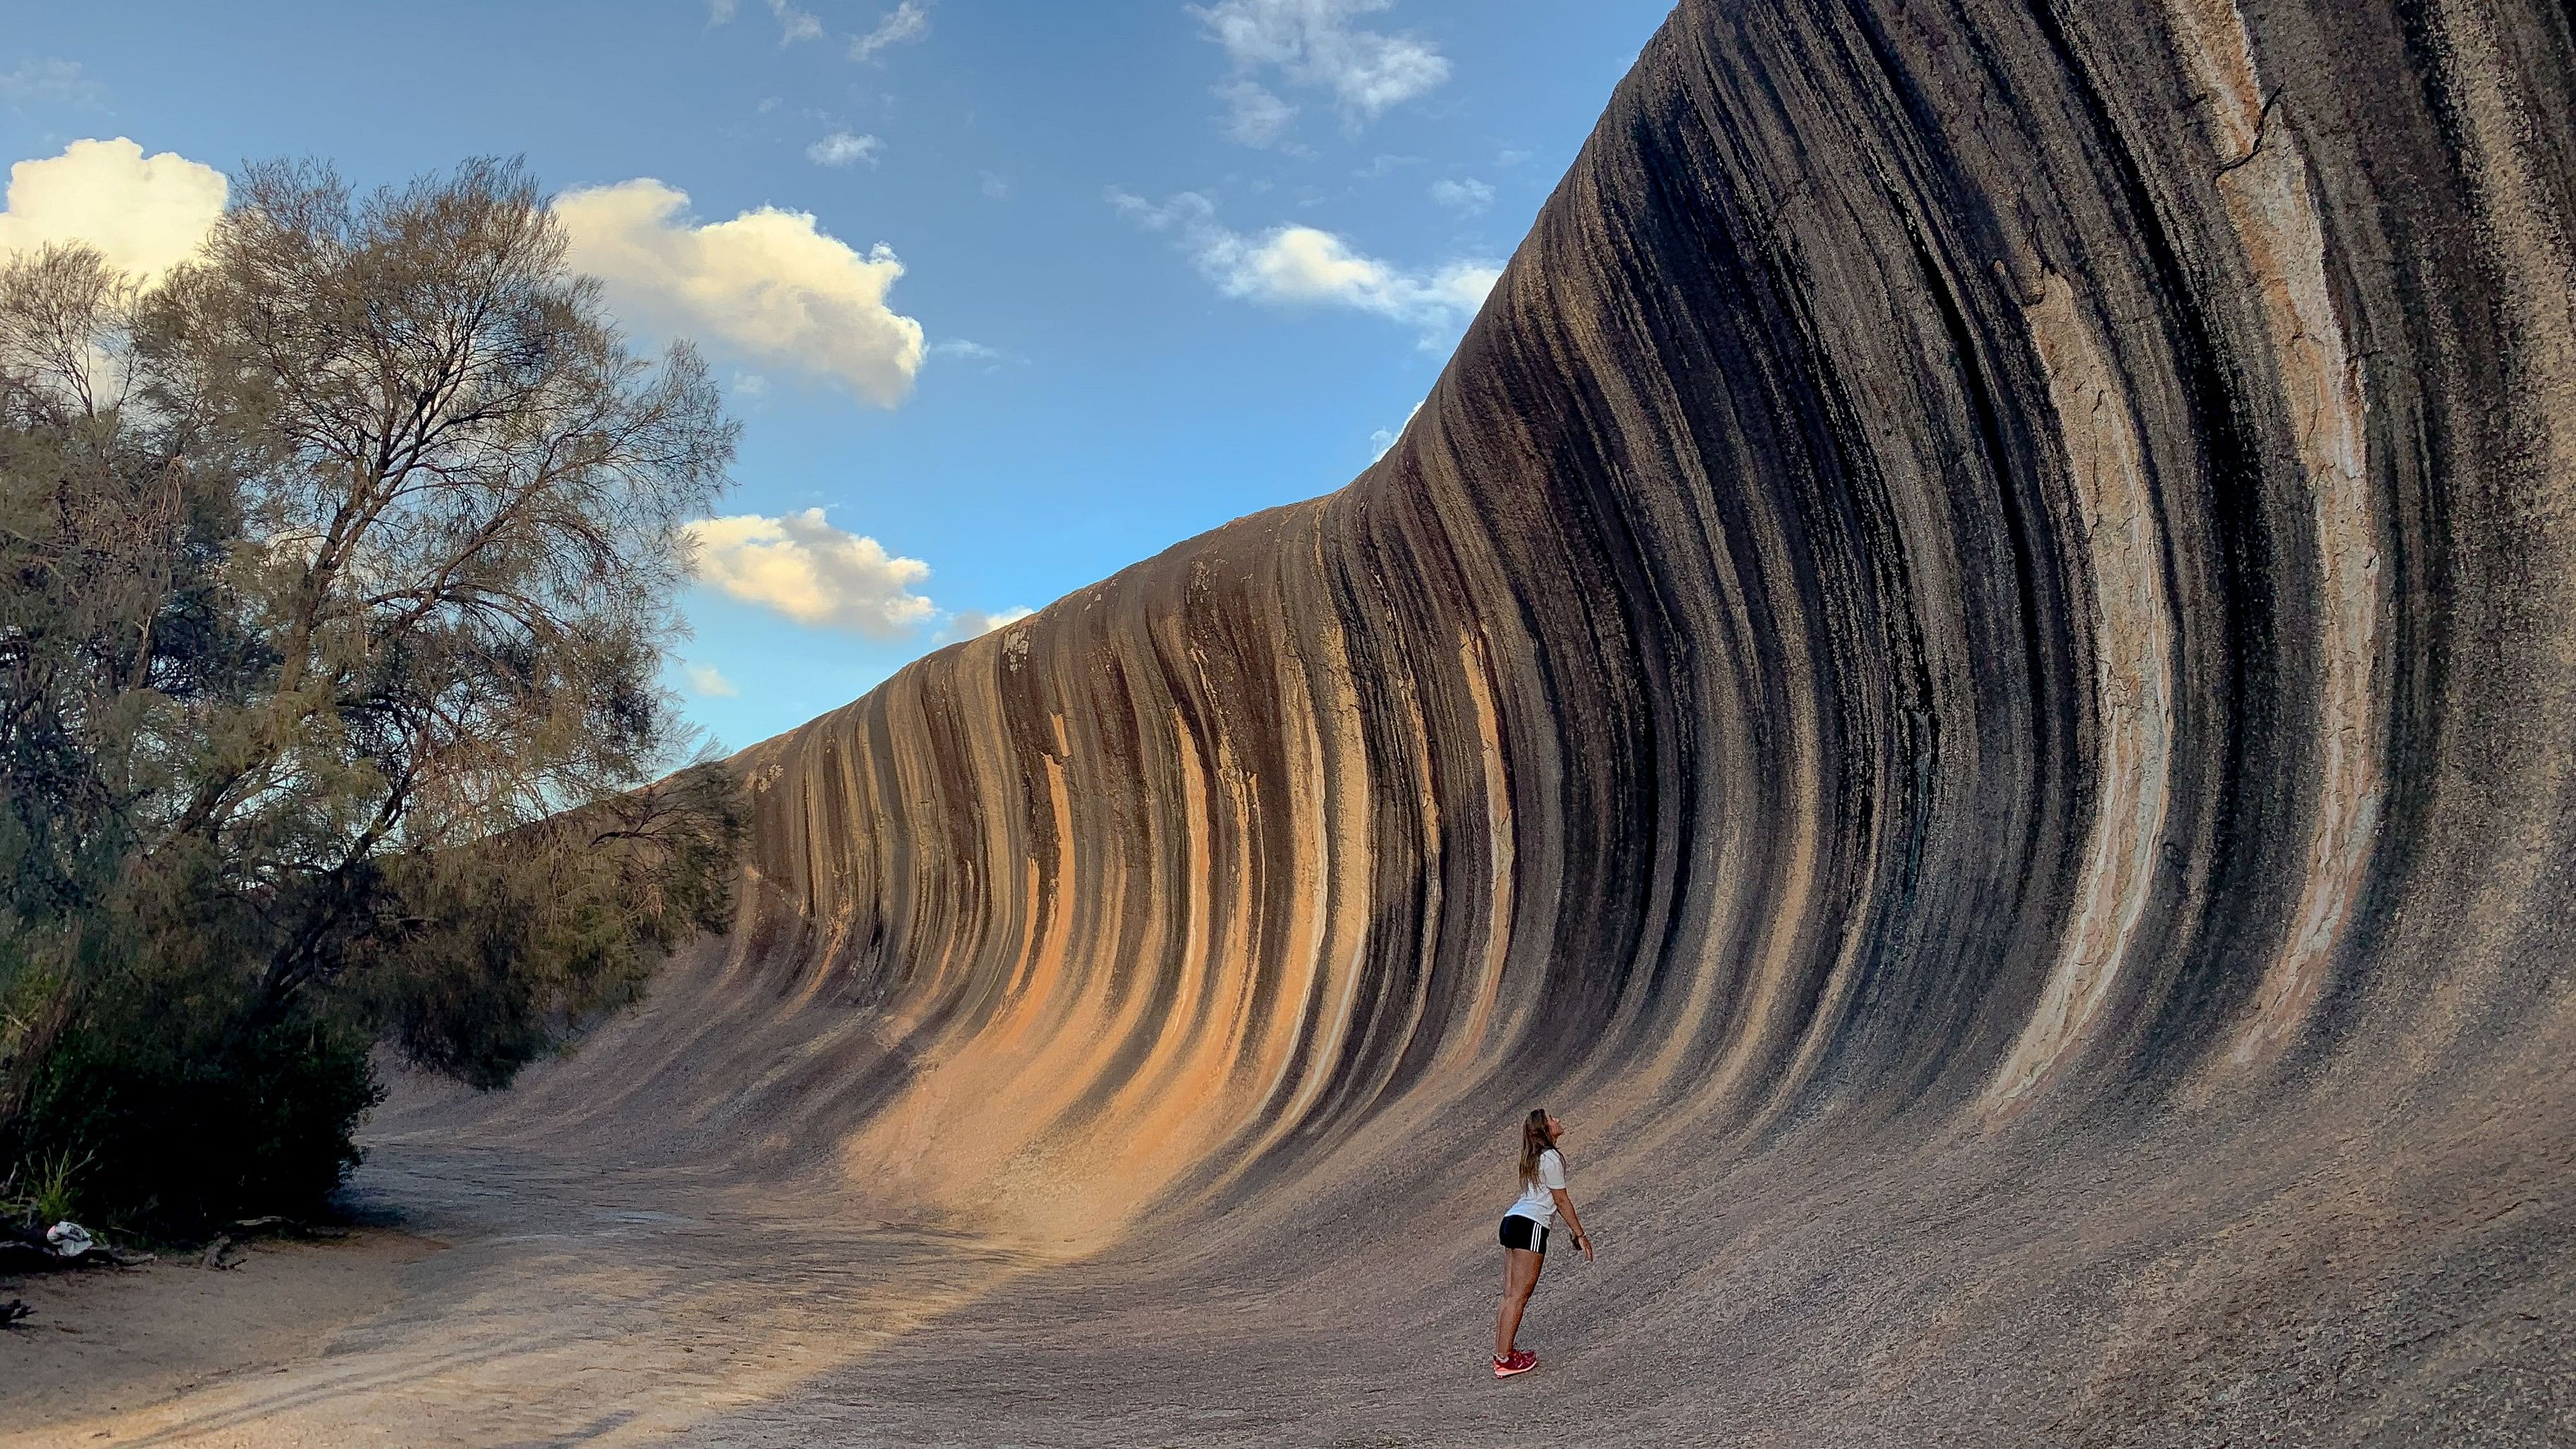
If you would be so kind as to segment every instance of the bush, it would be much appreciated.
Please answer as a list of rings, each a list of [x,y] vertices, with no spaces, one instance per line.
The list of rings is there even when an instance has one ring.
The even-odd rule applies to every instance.
[[[348,1015],[295,1010],[263,1024],[240,996],[238,973],[220,973],[192,980],[127,979],[99,993],[39,1071],[18,1145],[21,1160],[86,1163],[68,1183],[70,1201],[53,1210],[160,1237],[190,1238],[233,1219],[264,1214],[314,1216],[361,1158],[352,1138],[361,1116],[383,1097],[370,1058],[370,1033]]]

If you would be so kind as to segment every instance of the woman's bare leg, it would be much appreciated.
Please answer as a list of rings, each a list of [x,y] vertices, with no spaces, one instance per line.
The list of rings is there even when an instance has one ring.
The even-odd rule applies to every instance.
[[[1544,1256],[1528,1249],[1506,1248],[1506,1276],[1504,1293],[1498,1310],[1495,1355],[1500,1358],[1513,1352],[1517,1332],[1525,1307],[1543,1268]]]

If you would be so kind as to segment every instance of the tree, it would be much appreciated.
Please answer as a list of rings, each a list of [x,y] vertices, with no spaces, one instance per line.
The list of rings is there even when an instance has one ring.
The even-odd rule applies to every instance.
[[[184,417],[142,424],[132,403],[144,362],[131,346],[138,294],[89,250],[54,247],[0,269],[0,598],[0,880],[8,891],[0,938],[0,1126],[22,1108],[35,1068],[73,1019],[86,983],[123,944],[112,939],[110,903],[143,823],[134,811],[164,777],[168,718],[209,686],[201,665],[223,652],[205,602],[234,530],[227,488],[187,485]]]
[[[563,237],[534,181],[518,165],[476,160],[449,175],[358,198],[325,168],[277,162],[249,168],[199,260],[143,294],[81,250],[53,250],[0,271],[0,535],[0,861],[10,892],[0,955],[0,1151],[81,1150],[103,1162],[101,1195],[163,1221],[329,1185],[353,1158],[347,1131],[373,1095],[365,1044],[386,1034],[417,1060],[489,1086],[562,1041],[584,1015],[632,998],[654,960],[692,932],[721,926],[737,828],[729,784],[705,764],[647,788],[684,740],[655,674],[678,625],[671,601],[689,563],[683,527],[721,491],[735,438],[702,362],[683,344],[650,366],[630,353],[589,282],[565,268]],[[301,1175],[190,1188],[150,1157],[204,1159],[169,1140],[199,1102],[231,1099],[209,1082],[243,1088],[243,1101],[317,1104],[283,1131]]]

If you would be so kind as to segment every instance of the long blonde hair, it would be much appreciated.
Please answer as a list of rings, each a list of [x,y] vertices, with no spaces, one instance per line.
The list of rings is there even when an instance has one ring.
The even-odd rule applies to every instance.
[[[1557,1148],[1549,1126],[1549,1113],[1543,1107],[1531,1111],[1524,1122],[1518,1168],[1520,1179],[1525,1185],[1538,1182],[1540,1157],[1546,1152]]]

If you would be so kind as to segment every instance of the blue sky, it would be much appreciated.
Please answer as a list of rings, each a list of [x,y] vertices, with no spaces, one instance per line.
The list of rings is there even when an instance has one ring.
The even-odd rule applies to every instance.
[[[692,718],[739,748],[855,698],[905,661],[1010,610],[1037,606],[1230,518],[1339,487],[1367,464],[1429,387],[1489,276],[1519,240],[1670,0],[1231,0],[1040,4],[1019,0],[624,0],[620,3],[19,6],[0,42],[0,162],[18,162],[0,248],[194,214],[242,158],[318,155],[359,185],[401,180],[475,154],[521,155],[565,201],[579,262],[609,279],[611,303],[641,340],[686,332],[707,350],[745,427],[734,489],[706,534],[710,574],[685,600],[695,631],[669,675]]]

